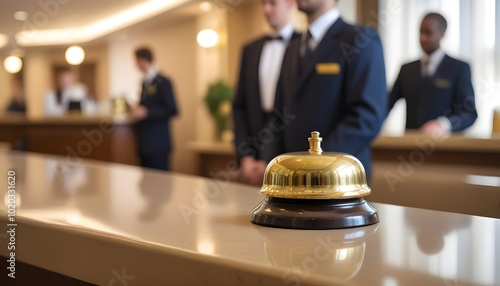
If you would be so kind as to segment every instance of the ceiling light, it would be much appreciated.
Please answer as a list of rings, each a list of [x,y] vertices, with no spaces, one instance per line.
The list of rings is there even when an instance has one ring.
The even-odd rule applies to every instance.
[[[207,1],[206,1],[199,3],[199,9],[206,12],[210,11],[212,8],[213,7],[211,3]]]
[[[85,56],[85,52],[84,51],[81,47],[77,46],[71,46],[66,50],[65,57],[67,62],[71,65],[77,65],[81,64],[84,60]]]
[[[22,61],[19,57],[15,56],[8,56],[4,61],[4,67],[7,72],[14,74],[14,73],[18,73],[22,68]]]
[[[27,12],[23,11],[18,11],[16,12],[15,12],[13,16],[15,20],[23,21],[27,20],[28,16]]]
[[[138,4],[129,8],[103,18],[88,25],[73,28],[51,29],[29,29],[21,31],[16,34],[16,39],[18,44],[25,47],[32,46],[55,45],[69,45],[73,43],[84,43],[98,38],[158,15],[175,8],[187,2],[187,0],[158,0],[154,1],[145,1]]]
[[[204,29],[199,32],[197,36],[197,41],[200,46],[205,48],[209,48],[214,47],[217,43],[219,39],[219,36],[216,31],[215,31],[211,29]]]

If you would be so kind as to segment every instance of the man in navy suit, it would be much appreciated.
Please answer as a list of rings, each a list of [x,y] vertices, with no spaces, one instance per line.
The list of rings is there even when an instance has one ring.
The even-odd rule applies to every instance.
[[[277,84],[280,74],[284,54],[290,41],[298,36],[290,22],[291,15],[294,4],[293,0],[261,0],[263,13],[271,29],[266,35],[246,45],[243,50],[237,92],[233,104],[233,114],[237,157],[242,168],[242,182],[255,185],[261,184],[267,163],[281,152],[276,142],[268,142],[266,134],[268,130],[266,127],[268,123],[275,115],[273,114]]]
[[[398,77],[390,94],[389,108],[392,108],[396,101],[403,98],[407,101],[406,129],[419,129],[422,133],[434,136],[443,136],[452,132],[461,131],[469,127],[475,122],[477,115],[475,105],[474,92],[471,80],[471,70],[468,64],[447,56],[440,46],[440,41],[444,37],[447,27],[447,21],[441,14],[431,13],[425,16],[421,24],[420,33],[420,42],[424,54],[422,59],[403,65]]]
[[[307,15],[309,26],[302,38],[292,42],[286,52],[278,92],[281,106],[297,116],[284,122],[283,147],[286,152],[308,150],[307,139],[313,131],[319,131],[323,139],[322,147],[326,151],[345,152],[353,155],[361,161],[369,177],[371,172],[370,163],[370,144],[377,135],[385,118],[387,106],[387,95],[384,60],[381,42],[377,33],[369,28],[347,24],[341,18],[337,9],[335,0],[296,0],[299,9]]]
[[[175,101],[174,94],[171,82],[168,78],[162,75],[154,64],[152,52],[146,48],[139,48],[135,53],[138,68],[144,73],[140,103],[139,105],[131,107],[131,116],[139,121],[137,125],[139,152],[141,164],[144,167],[165,170],[169,170],[169,157],[172,147],[169,124],[169,120],[178,113]]]

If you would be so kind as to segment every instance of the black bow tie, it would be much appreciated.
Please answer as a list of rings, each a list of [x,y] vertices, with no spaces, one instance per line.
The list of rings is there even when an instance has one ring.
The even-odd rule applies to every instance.
[[[283,37],[281,36],[272,36],[268,35],[265,37],[266,41],[271,41],[276,40],[283,41]]]

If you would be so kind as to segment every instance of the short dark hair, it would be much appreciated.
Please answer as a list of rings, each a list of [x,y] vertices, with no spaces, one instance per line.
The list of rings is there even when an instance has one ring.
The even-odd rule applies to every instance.
[[[135,55],[137,59],[143,59],[151,63],[152,61],[153,63],[153,55],[150,49],[148,48],[142,47],[144,48],[140,48],[135,51]]]
[[[434,19],[438,21],[439,25],[442,29],[444,31],[446,31],[448,26],[447,21],[441,14],[433,12],[434,13],[429,13],[423,17],[426,19],[430,18]]]

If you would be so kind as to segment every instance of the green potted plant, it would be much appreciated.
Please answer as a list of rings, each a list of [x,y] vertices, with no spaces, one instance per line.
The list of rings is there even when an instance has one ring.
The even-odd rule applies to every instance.
[[[204,98],[204,101],[208,108],[209,112],[214,119],[216,124],[216,139],[221,140],[225,131],[229,129],[229,126],[232,108],[231,101],[233,96],[233,92],[230,86],[222,80],[221,80],[209,85],[207,92]]]

